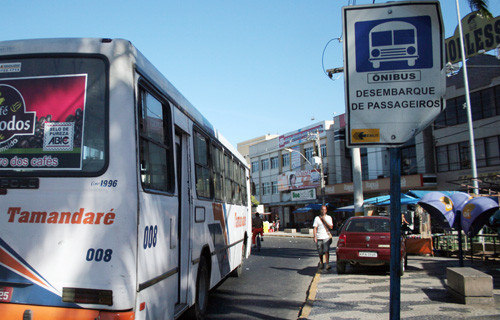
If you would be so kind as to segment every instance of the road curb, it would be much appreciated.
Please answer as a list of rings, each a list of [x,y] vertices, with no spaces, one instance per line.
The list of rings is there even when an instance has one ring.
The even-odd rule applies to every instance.
[[[318,284],[320,280],[320,275],[319,268],[318,270],[314,276],[308,289],[306,293],[306,300],[304,304],[301,308],[299,312],[297,320],[298,319],[307,319],[312,309],[313,304],[315,300],[317,292]]]

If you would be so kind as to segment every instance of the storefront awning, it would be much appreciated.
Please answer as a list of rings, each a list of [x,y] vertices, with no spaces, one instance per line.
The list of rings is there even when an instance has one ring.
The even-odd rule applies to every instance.
[[[406,195],[411,196],[415,198],[421,199],[422,197],[428,193],[432,192],[436,192],[435,191],[423,190],[410,190],[410,191],[406,193]],[[449,196],[454,193],[456,193],[456,191],[439,191],[442,193],[448,196]]]
[[[307,207],[302,207],[304,208],[299,208],[293,211],[293,213],[306,213],[312,210],[311,208]]]
[[[302,208],[299,208],[293,211],[292,213],[304,213],[308,212],[312,210],[320,210],[322,206],[322,204],[315,204],[311,203]],[[328,206],[329,204],[327,203],[324,205]]]
[[[335,209],[335,212],[354,212],[354,205],[349,205],[351,206],[347,206],[338,208]]]
[[[419,200],[419,198],[416,198],[405,194],[401,194],[401,205],[416,204]],[[389,199],[386,200],[375,204],[378,206],[386,206],[390,205],[390,196]]]
[[[367,199],[364,200],[364,206],[385,206],[390,205],[390,195],[383,195],[385,196],[380,196]],[[415,204],[417,203],[419,199],[405,194],[401,194],[401,204]],[[335,209],[335,211],[344,212],[354,212],[354,205],[349,205],[351,206],[347,206]]]

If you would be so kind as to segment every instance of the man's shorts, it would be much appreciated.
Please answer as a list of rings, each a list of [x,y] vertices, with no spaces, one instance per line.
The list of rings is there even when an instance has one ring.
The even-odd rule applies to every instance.
[[[330,247],[331,243],[332,245],[332,240],[331,238],[329,239],[321,240],[317,240],[317,249],[319,254],[322,255],[326,253],[329,253]]]

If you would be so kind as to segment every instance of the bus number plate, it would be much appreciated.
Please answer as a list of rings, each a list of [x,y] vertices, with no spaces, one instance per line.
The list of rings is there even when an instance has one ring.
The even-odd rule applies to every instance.
[[[0,302],[10,302],[12,297],[13,292],[13,288],[11,287],[0,287]]]

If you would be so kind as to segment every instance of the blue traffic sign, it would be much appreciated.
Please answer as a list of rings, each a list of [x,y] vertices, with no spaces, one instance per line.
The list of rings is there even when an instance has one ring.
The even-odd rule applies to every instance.
[[[431,27],[431,19],[428,15],[411,17],[388,19],[373,20],[357,22],[354,26],[355,32],[356,71],[361,72],[416,69],[424,69],[433,67],[433,55]]]

